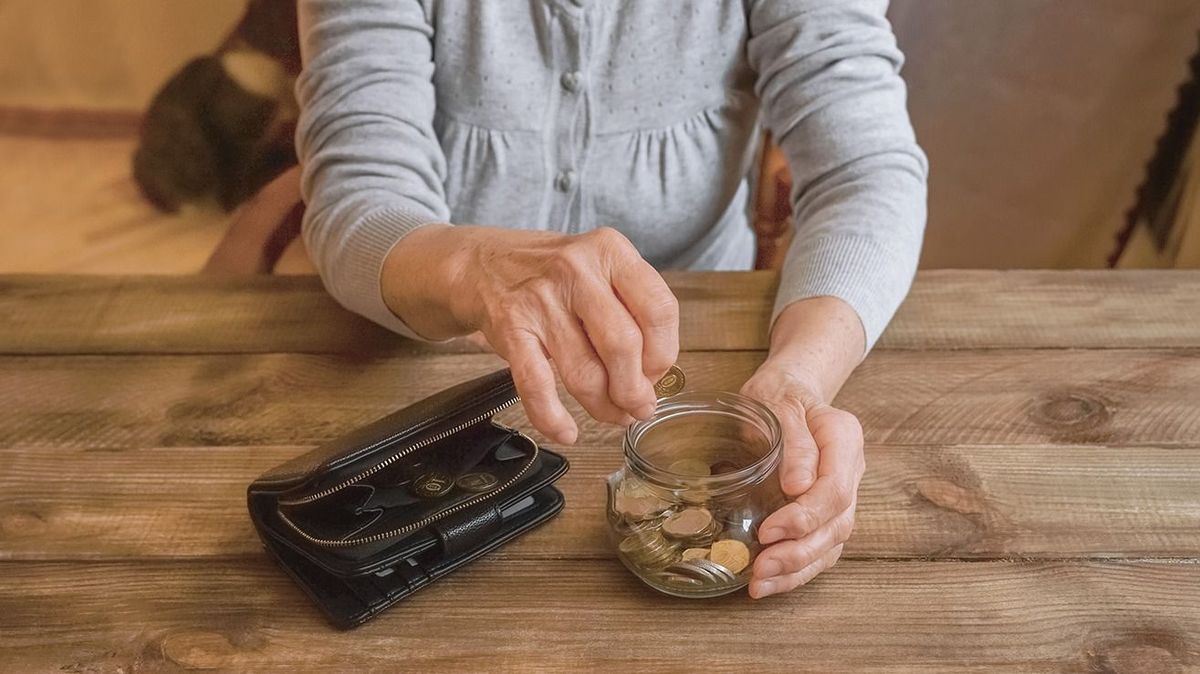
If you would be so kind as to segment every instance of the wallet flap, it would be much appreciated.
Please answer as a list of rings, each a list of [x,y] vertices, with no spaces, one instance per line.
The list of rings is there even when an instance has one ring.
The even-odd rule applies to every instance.
[[[474,424],[488,420],[496,413],[519,400],[509,370],[504,369],[452,387],[351,432],[277,466],[260,476],[251,486],[251,490],[270,491],[292,490],[313,493],[370,468],[374,463],[386,460],[397,448],[436,441],[441,435],[450,435]]]

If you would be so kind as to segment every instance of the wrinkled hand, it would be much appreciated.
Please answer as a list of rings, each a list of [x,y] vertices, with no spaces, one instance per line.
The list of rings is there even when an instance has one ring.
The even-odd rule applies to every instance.
[[[754,562],[750,593],[755,599],[789,591],[807,582],[836,563],[853,528],[858,486],[865,470],[862,429],[855,416],[824,403],[794,369],[767,361],[743,387],[742,393],[767,405],[779,418],[783,434],[783,447],[779,476],[782,490],[791,501],[764,520],[759,527],[759,541],[764,547]]]
[[[429,226],[411,233],[397,245],[385,264],[382,291],[389,306],[423,336],[438,338],[479,331],[510,367],[531,424],[558,443],[569,444],[577,439],[578,428],[557,395],[553,363],[567,391],[597,420],[626,425],[652,415],[657,401],[652,386],[678,358],[679,303],[659,274],[621,233],[607,227],[578,235],[466,226]]]

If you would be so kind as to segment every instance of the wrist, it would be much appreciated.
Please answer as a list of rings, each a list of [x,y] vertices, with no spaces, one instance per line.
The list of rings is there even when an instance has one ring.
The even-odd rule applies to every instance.
[[[384,261],[380,282],[382,295],[388,308],[415,332],[426,339],[440,340],[463,335],[469,331],[460,316],[466,270],[466,246],[457,240],[462,237],[458,227],[444,224],[431,224],[420,227],[404,236],[389,252]]]
[[[771,331],[769,354],[764,366],[778,369],[787,373],[789,378],[812,393],[822,402],[831,401],[855,367],[860,363],[865,347],[865,336],[860,318],[851,306],[842,300],[834,297],[817,297],[797,301],[787,306],[778,316]]]

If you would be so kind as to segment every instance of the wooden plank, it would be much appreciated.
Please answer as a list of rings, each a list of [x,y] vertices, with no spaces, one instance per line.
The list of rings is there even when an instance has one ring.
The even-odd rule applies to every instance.
[[[248,353],[285,352],[374,354],[420,350],[473,350],[462,344],[432,347],[411,344],[339,308],[312,277],[246,277],[234,279],[191,277],[6,276],[0,280],[0,354],[117,353]],[[1079,348],[1200,347],[1200,271],[1101,271],[921,271],[909,298],[878,346],[884,349]],[[767,347],[766,327],[777,277],[772,273],[672,273],[665,275],[681,301],[681,340],[685,350],[761,350]]]
[[[519,561],[488,558],[405,601],[356,631],[338,634],[326,625],[296,587],[267,561],[74,564],[3,563],[0,567],[0,664],[8,671],[134,671],[191,668],[258,671],[595,671],[702,670],[717,672],[772,671],[966,671],[974,668],[1013,671],[1186,671],[1200,665],[1200,565],[1186,564],[844,562],[796,593],[756,603],[743,595],[693,602],[658,595],[641,586],[615,562]]]
[[[0,276],[0,349],[0,353],[18,354],[77,353],[253,353],[278,352],[337,353],[478,352],[479,348],[461,341],[440,345],[422,345],[405,340],[339,307],[324,290],[318,278],[309,276],[252,276],[233,278],[190,276],[105,277],[100,276]],[[668,279],[681,303],[681,341],[685,349],[695,350],[753,348],[750,344],[765,344],[771,297],[777,277],[768,272],[734,274],[668,273]]]
[[[1186,449],[1036,446],[1028,447],[923,447],[871,445],[867,449],[868,470],[860,490],[856,531],[846,550],[846,558],[1132,558],[1200,556],[1200,446]],[[0,448],[0,559],[28,560],[233,557],[263,554],[245,511],[244,489],[260,472],[306,450],[302,447],[207,447],[134,449],[117,451],[53,448]],[[558,483],[568,499],[568,509],[547,527],[500,550],[498,556],[520,559],[609,559],[612,555],[606,542],[604,477],[621,465],[620,449],[614,445],[570,448],[571,471]]]
[[[0,446],[56,446],[113,449],[139,447],[318,444],[427,395],[502,365],[497,356],[482,354],[448,354],[366,359],[296,354],[257,355],[0,357]],[[1071,350],[990,350],[945,352],[887,351],[871,354],[845,387],[837,403],[860,416],[869,443],[988,445],[1080,444],[1110,446],[1193,446],[1200,435],[1200,350],[1075,351]],[[681,359],[692,389],[737,390],[763,357],[759,352],[685,353]],[[573,401],[569,406],[580,421],[585,445],[619,444],[620,429],[588,420]],[[506,419],[527,428],[518,406]]]

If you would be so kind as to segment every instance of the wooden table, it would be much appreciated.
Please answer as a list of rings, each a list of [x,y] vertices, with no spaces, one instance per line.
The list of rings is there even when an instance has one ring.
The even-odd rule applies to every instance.
[[[409,344],[342,312],[310,278],[204,279],[200,278],[0,277],[0,671],[124,672],[184,668],[302,671],[691,670],[717,671],[887,669],[958,672],[971,668],[1103,672],[1200,670],[1200,272],[924,272],[891,329],[838,397],[865,425],[868,470],[861,489],[857,530],[838,566],[789,596],[756,602],[741,595],[700,602],[661,597],[633,580],[605,546],[602,478],[620,464],[618,430],[587,421],[562,486],[569,508],[553,522],[350,633],[335,632],[261,550],[245,512],[244,487],[262,470],[404,404],[499,365],[496,356]],[[696,387],[737,388],[761,359],[774,276],[764,274],[670,276],[682,303],[684,366]]]

